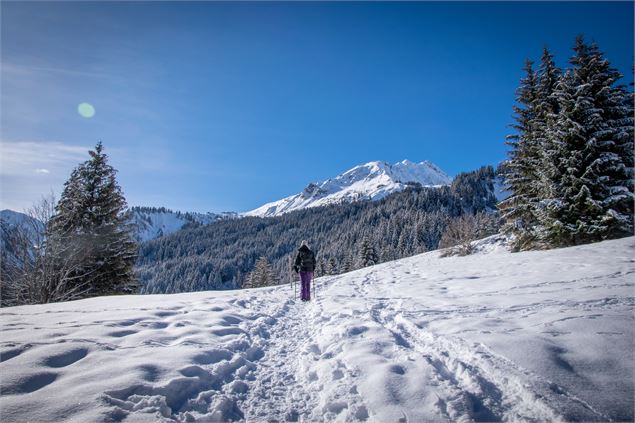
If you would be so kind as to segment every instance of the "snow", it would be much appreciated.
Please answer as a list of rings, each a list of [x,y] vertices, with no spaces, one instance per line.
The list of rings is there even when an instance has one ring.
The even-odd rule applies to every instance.
[[[143,213],[145,220],[138,219],[135,215],[133,220],[137,227],[137,236],[140,241],[147,241],[161,236],[170,234],[179,230],[190,221],[178,216],[174,213],[154,212],[156,213]]]
[[[476,243],[477,255],[441,258],[437,251],[317,280],[317,297],[308,305],[295,300],[290,285],[249,290],[161,295],[104,297],[65,303],[7,308],[1,310],[0,417],[3,422],[41,421],[250,421],[416,422],[425,421],[633,421],[633,377],[635,237],[564,249],[510,254],[502,247],[501,238],[491,237]]]
[[[176,232],[189,223],[197,223],[202,225],[206,225],[222,219],[235,218],[239,215],[232,212],[213,213],[175,212],[167,209],[133,208],[131,211],[130,223],[134,226],[134,233],[138,241],[143,242]],[[20,225],[24,225],[27,229],[31,229],[34,225],[28,225],[30,217],[25,214],[7,209],[0,211],[0,222],[5,222],[9,227]],[[44,225],[38,222],[35,226],[42,233],[44,229]],[[37,234],[33,234],[34,240]]]
[[[139,209],[132,209],[131,222],[136,228],[136,236],[138,240],[142,242],[150,240],[173,233],[181,229],[189,223],[196,223],[206,225],[221,219],[237,217],[237,214],[230,212],[225,212],[218,214],[209,212],[207,213],[186,213],[167,210],[145,208]]]
[[[7,230],[8,229],[19,227],[23,229],[31,241],[35,244],[39,238],[40,239],[39,235],[44,231],[44,225],[36,219],[31,217],[27,214],[14,211],[7,209],[0,211],[0,226],[6,225]],[[0,247],[3,247],[5,241],[3,236],[0,236]],[[0,235],[3,235],[1,231]]]
[[[416,163],[406,160],[393,164],[376,161],[357,166],[333,178],[322,182],[309,184],[302,192],[264,205],[254,210],[244,213],[245,216],[259,216],[263,217],[276,216],[293,211],[313,207],[363,200],[378,200],[392,193],[405,189],[408,183],[418,183],[424,186],[440,186],[450,184],[452,179],[433,163],[426,161]]]
[[[7,225],[14,226],[25,224],[25,222],[28,222],[29,216],[23,213],[18,212],[6,209],[0,211],[0,220],[4,221]]]

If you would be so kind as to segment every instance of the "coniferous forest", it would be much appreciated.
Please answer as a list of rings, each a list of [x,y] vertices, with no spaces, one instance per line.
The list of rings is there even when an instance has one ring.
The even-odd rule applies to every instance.
[[[503,231],[512,237],[514,249],[521,250],[562,247],[633,235],[634,190],[633,183],[634,154],[633,131],[633,93],[620,83],[622,75],[610,65],[597,44],[585,42],[582,37],[578,37],[573,48],[574,54],[569,60],[570,68],[563,70],[558,68],[551,53],[545,47],[537,72],[532,61],[526,61],[526,74],[518,90],[515,111],[515,134],[508,137],[510,156],[502,167],[510,196],[499,205],[504,221]]]
[[[209,225],[187,228],[170,235],[141,244],[138,265],[138,272],[143,293],[165,293],[215,289],[242,288],[260,256],[267,259],[278,283],[288,283],[293,276],[290,269],[301,239],[308,240],[317,257],[317,275],[338,274],[366,266],[436,249],[446,228],[451,221],[463,215],[495,210],[496,202],[494,191],[495,171],[490,167],[484,167],[479,170],[458,175],[450,186],[438,188],[413,187],[376,202],[367,201],[306,209],[271,218],[247,217],[219,221]]]

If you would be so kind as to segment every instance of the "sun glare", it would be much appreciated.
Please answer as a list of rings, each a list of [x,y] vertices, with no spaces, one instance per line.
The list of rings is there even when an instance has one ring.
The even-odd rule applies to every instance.
[[[95,110],[94,106],[88,103],[84,102],[79,104],[77,109],[80,116],[84,117],[85,118],[92,118],[95,114]]]

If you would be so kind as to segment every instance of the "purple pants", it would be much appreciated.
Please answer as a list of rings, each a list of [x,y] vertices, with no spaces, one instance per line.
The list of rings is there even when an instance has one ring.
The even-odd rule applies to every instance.
[[[309,272],[302,271],[300,272],[301,286],[301,299],[304,300],[310,300],[310,288],[311,280],[313,276],[313,272]]]

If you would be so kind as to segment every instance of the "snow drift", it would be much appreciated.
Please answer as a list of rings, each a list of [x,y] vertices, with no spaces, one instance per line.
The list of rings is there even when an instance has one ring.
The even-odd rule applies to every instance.
[[[1,310],[0,417],[3,422],[98,421],[152,422],[157,421],[371,421],[375,422],[468,421],[633,421],[633,376],[635,237],[558,250],[512,254],[483,242],[474,256],[441,258],[433,252],[340,275],[318,278],[317,299],[308,305],[295,300],[289,286],[240,291],[208,292],[168,295],[105,297],[59,304],[15,307]]]

